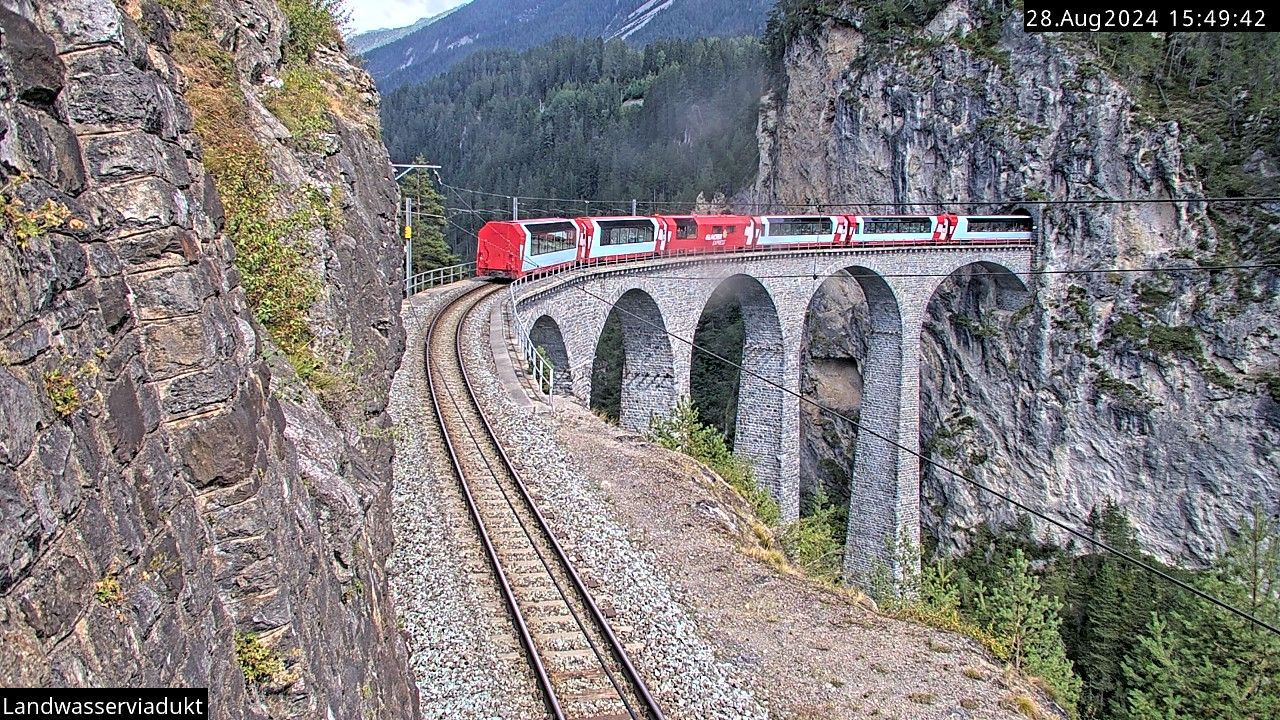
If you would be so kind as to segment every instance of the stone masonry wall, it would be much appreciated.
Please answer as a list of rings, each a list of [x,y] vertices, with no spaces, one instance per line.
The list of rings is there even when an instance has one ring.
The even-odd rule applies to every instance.
[[[287,26],[275,2],[206,3],[223,47],[234,52],[242,91],[256,110],[251,129],[269,155],[277,182],[294,187],[304,181],[341,189],[343,221],[296,239],[324,284],[311,316],[320,353],[336,367],[355,359],[342,346],[360,348],[363,384],[345,396],[319,396],[296,377],[250,311],[223,222],[223,205],[208,172],[184,94],[191,86],[170,55],[174,3],[96,0],[0,1],[0,186],[9,207],[30,210],[50,199],[69,208],[71,218],[23,240],[9,225],[0,237],[0,584],[0,683],[8,685],[209,686],[215,717],[417,717],[417,703],[382,566],[392,542],[389,519],[390,448],[383,411],[389,379],[403,348],[396,281],[399,251],[392,224],[395,190],[387,174],[385,151],[369,130],[335,117],[336,137],[323,152],[298,152],[256,99],[279,64]],[[278,665],[262,664],[263,677],[248,682],[236,645],[251,633]],[[335,49],[324,49],[324,59],[375,100],[372,84]]]
[[[780,503],[784,520],[795,519],[799,512],[799,398],[801,339],[811,301],[824,281],[847,268],[857,277],[870,308],[872,334],[866,366],[861,422],[851,492],[845,568],[851,577],[863,576],[878,563],[888,563],[888,543],[902,534],[919,543],[919,461],[911,452],[919,449],[921,328],[929,302],[943,279],[967,266],[1006,274],[1004,301],[994,312],[1009,312],[1028,297],[1012,289],[1030,286],[1031,250],[960,248],[919,250],[851,250],[754,254],[703,261],[665,260],[619,269],[581,270],[517,286],[516,305],[526,328],[545,315],[561,328],[574,381],[574,395],[584,400],[590,397],[590,372],[597,342],[612,304],[625,297],[645,296],[657,313],[653,320],[679,338],[692,339],[701,313],[719,287],[739,287],[747,315],[744,366],[783,386],[785,393],[743,374],[739,395],[736,445],[755,461],[758,479]],[[664,357],[670,343],[675,393],[628,399],[637,390],[624,384],[622,403],[665,412],[689,392],[691,345],[663,335],[651,335],[647,341],[661,346],[644,357]],[[640,431],[647,427],[624,412],[623,424]]]

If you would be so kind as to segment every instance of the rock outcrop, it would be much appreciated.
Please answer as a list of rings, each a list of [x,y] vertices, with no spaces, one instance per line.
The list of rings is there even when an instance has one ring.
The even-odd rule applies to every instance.
[[[1015,14],[1000,18],[987,3],[958,0],[945,5],[924,28],[887,40],[863,33],[858,11],[847,8],[789,45],[784,59],[785,83],[766,104],[760,121],[761,165],[753,200],[766,203],[911,202],[919,212],[936,212],[935,202],[1006,202],[987,211],[1026,209],[1038,222],[1037,266],[1035,306],[1013,314],[982,304],[985,277],[953,278],[937,293],[927,321],[922,391],[922,446],[932,457],[1076,526],[1108,496],[1126,508],[1146,548],[1170,560],[1202,564],[1255,502],[1275,513],[1280,495],[1280,348],[1274,323],[1278,308],[1275,273],[1219,271],[1126,272],[1135,268],[1231,265],[1231,242],[1218,236],[1203,203],[1040,206],[1045,198],[1195,197],[1203,191],[1184,159],[1179,126],[1148,114],[1128,89],[1103,71],[1086,46],[1065,36],[1025,34]],[[1010,521],[1014,510],[957,479],[925,470],[922,489],[927,526],[946,543],[986,520]],[[833,355],[858,358],[856,317],[826,309],[814,314],[810,337],[809,387],[839,388],[825,373]],[[824,457],[840,460],[849,439],[820,429],[807,434],[808,474],[834,479],[817,463]],[[856,379],[851,390],[831,391],[856,409]]]
[[[284,12],[273,0],[190,2],[163,0],[38,0],[0,4],[0,168],[5,220],[0,242],[0,632],[0,681],[7,685],[209,686],[216,717],[417,717],[417,699],[383,569],[391,544],[389,498],[392,446],[384,409],[389,383],[403,349],[393,182],[377,132],[376,95],[367,76],[323,42],[307,61],[344,93],[320,110],[327,121],[316,142],[304,143],[266,108],[285,71],[290,33]],[[246,137],[267,168],[268,202],[260,218],[244,213],[243,189],[226,185],[228,154],[207,126],[209,88],[223,90],[245,108],[223,137]],[[289,351],[266,299],[298,277],[312,284]],[[255,221],[275,245],[244,242]],[[280,273],[250,271],[259,251]],[[208,43],[209,55],[193,54],[192,32]]]

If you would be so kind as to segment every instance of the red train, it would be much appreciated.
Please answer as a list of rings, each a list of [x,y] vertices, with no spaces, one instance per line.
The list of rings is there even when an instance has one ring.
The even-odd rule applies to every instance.
[[[1033,229],[1031,218],[1023,215],[969,216],[944,214],[909,216],[818,215],[804,216],[755,216],[707,215],[557,218],[487,222],[478,233],[477,270],[478,276],[514,279],[574,265],[651,257],[781,249],[949,244],[1031,244]]]

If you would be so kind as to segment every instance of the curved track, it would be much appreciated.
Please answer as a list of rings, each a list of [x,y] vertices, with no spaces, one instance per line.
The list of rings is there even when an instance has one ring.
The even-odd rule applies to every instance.
[[[453,300],[435,318],[428,333],[426,367],[431,399],[456,476],[516,631],[532,669],[548,712],[557,720],[666,720],[632,665],[625,650],[568,559],[499,442],[472,389],[462,350],[463,325],[470,311],[502,286],[484,285]]]

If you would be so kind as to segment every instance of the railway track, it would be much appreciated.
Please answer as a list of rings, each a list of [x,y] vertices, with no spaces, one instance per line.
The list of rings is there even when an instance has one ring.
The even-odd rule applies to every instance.
[[[426,368],[432,403],[453,466],[471,516],[549,715],[557,720],[666,720],[629,660],[626,651],[565,554],[499,442],[472,389],[462,350],[462,325],[473,308],[501,287],[489,285],[467,292],[450,302],[435,318],[428,332]]]

